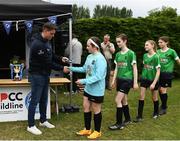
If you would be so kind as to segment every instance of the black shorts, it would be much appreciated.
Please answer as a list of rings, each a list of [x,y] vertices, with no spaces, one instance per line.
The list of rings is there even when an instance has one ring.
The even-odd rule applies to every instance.
[[[130,89],[130,87],[131,89],[133,85],[133,81],[130,79],[125,79],[117,78],[116,81],[116,90],[121,92],[125,94],[128,94]]]
[[[159,82],[159,86],[162,87],[166,88],[167,87],[171,87],[172,85],[173,73],[163,72],[161,72],[160,75]]]
[[[141,81],[140,86],[146,88],[150,87],[150,85],[154,82],[146,79],[141,79]],[[155,86],[154,90],[158,90],[159,86],[159,82],[157,82]]]
[[[104,96],[93,96],[84,91],[84,96],[86,96],[87,97],[89,101],[96,103],[103,103],[104,99]]]

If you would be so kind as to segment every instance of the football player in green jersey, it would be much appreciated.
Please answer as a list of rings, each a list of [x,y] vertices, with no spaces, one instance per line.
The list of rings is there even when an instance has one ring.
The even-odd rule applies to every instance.
[[[169,48],[169,37],[165,36],[163,36],[159,38],[158,42],[160,49],[159,48],[158,52],[160,59],[161,70],[159,83],[160,87],[159,89],[160,97],[162,103],[161,105],[159,114],[161,115],[166,114],[167,110],[167,98],[168,100],[167,89],[169,87],[171,87],[172,80],[173,76],[173,72],[175,60],[178,64],[180,64],[180,60],[175,50]]]
[[[111,86],[112,85],[113,86],[116,79],[116,86],[117,94],[115,100],[117,106],[116,109],[116,123],[112,125],[109,126],[109,129],[113,130],[122,129],[124,128],[124,125],[126,125],[129,123],[131,123],[131,118],[129,112],[129,108],[127,100],[127,96],[129,91],[132,87],[136,89],[138,88],[137,77],[137,71],[136,58],[135,54],[132,50],[127,47],[127,43],[128,39],[126,35],[125,34],[121,34],[116,37],[116,40],[118,47],[122,50],[116,53],[115,62],[116,66],[114,75]],[[122,121],[122,116],[123,112],[125,119],[123,123]]]
[[[135,121],[136,122],[142,121],[143,116],[143,111],[145,95],[146,89],[149,87],[151,91],[152,95],[152,99],[154,104],[154,107],[153,118],[157,118],[159,113],[158,112],[159,107],[158,96],[158,81],[160,74],[160,63],[158,54],[156,52],[157,45],[156,44],[153,40],[149,40],[145,42],[145,51],[147,51],[148,52],[144,54],[143,59],[143,67],[141,79],[141,85],[140,83],[141,89],[139,101],[138,108],[138,114]]]

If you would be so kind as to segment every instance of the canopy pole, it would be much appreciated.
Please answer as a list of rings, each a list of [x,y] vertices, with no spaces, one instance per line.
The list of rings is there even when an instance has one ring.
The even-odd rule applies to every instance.
[[[71,59],[70,63],[70,67],[72,67],[72,18],[69,18],[69,37],[70,51],[70,61]],[[73,78],[73,74],[71,70],[70,73],[70,82],[71,80],[70,87],[70,106],[72,103],[72,96],[73,84],[73,80],[72,82]]]

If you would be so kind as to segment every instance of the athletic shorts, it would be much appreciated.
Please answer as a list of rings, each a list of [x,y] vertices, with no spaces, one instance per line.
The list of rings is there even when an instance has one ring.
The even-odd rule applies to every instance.
[[[89,101],[96,103],[103,103],[104,99],[104,96],[93,96],[84,91],[84,96],[86,96],[87,97]]]
[[[154,82],[146,79],[141,79],[141,81],[140,86],[146,88],[150,87],[150,85]],[[155,86],[154,90],[158,90],[159,86],[159,82],[157,82]]]
[[[130,89],[131,89],[133,85],[133,81],[131,79],[127,79],[117,78],[116,81],[116,90],[121,92],[125,94],[128,94]]]
[[[167,87],[171,87],[172,85],[173,73],[161,72],[160,75],[159,82],[159,86],[162,87],[166,88]]]

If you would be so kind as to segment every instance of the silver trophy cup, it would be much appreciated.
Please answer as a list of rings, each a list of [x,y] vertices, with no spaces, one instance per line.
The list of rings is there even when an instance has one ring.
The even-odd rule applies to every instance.
[[[22,73],[24,66],[24,64],[10,64],[11,70],[11,79],[16,81],[20,81],[22,78]],[[14,74],[15,74],[15,75],[14,76]]]
[[[15,80],[19,80],[20,79],[20,75],[19,74],[21,69],[20,65],[14,65],[14,72],[15,74],[14,78]]]

